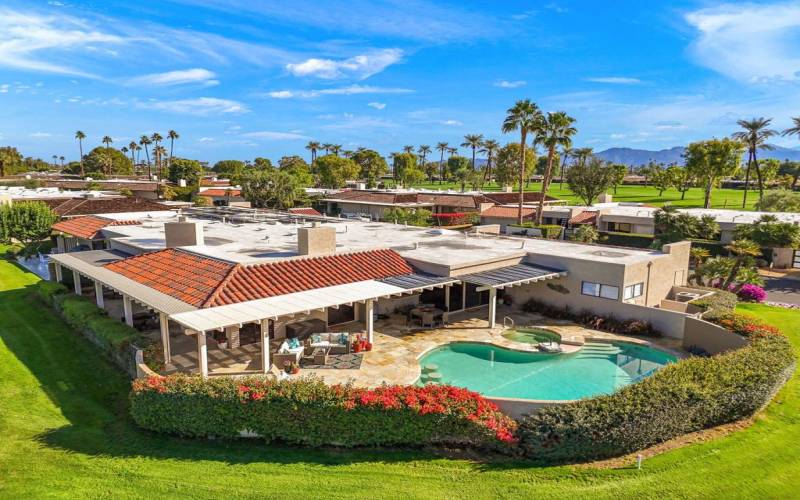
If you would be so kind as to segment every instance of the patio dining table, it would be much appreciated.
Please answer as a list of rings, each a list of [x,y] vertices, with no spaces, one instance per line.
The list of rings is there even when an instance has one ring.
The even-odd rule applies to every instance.
[[[441,320],[444,314],[443,310],[438,308],[425,306],[419,306],[410,310],[410,314],[412,318],[418,318],[422,327],[433,326],[437,320]]]

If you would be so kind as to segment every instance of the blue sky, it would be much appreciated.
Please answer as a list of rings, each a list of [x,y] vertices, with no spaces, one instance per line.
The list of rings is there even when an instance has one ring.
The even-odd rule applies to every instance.
[[[788,127],[791,116],[800,116],[800,3],[679,1],[429,2],[424,0],[274,1],[243,0],[77,1],[0,1],[0,145],[16,145],[25,154],[49,158],[54,154],[77,159],[74,130],[86,131],[91,146],[110,134],[118,147],[143,134],[176,129],[181,135],[174,154],[208,161],[301,154],[308,139],[341,144],[348,150],[365,145],[386,154],[408,144],[460,143],[465,133],[481,133],[505,142],[514,139],[499,132],[505,110],[517,99],[530,98],[547,111],[564,110],[577,119],[576,145],[603,149],[614,146],[660,149],[733,132],[738,117],[774,116],[776,128]],[[797,148],[797,139],[777,139],[778,144]]]

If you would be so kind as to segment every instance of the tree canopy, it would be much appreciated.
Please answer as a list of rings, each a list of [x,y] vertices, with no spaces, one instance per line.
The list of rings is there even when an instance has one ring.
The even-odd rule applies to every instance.
[[[495,179],[502,185],[513,186],[519,181],[519,177],[520,147],[518,143],[509,143],[498,150],[494,170]],[[536,167],[536,152],[531,148],[526,148],[525,155],[526,161],[525,178],[529,178]]]
[[[752,224],[742,224],[738,226],[735,231],[735,239],[739,240],[743,239],[752,241],[763,247],[776,248],[798,248],[800,245],[800,226],[787,222],[782,222],[772,215],[764,215]]]
[[[7,146],[3,147],[0,147],[0,176],[11,175],[23,172],[25,171],[25,166],[23,162],[23,155],[14,147]]]
[[[212,169],[214,172],[223,177],[230,178],[240,176],[245,168],[244,162],[237,160],[221,160],[216,162]]]
[[[357,177],[359,173],[359,167],[355,162],[350,159],[337,156],[333,154],[329,154],[317,158],[315,166],[318,172],[320,184],[324,187],[331,188],[340,188],[344,186],[347,180],[353,179]]]
[[[101,173],[105,175],[129,175],[133,174],[133,165],[128,157],[116,148],[102,146],[98,146],[84,156],[84,169],[87,175],[94,173]]]
[[[308,163],[301,157],[296,155],[294,156],[285,156],[280,159],[278,163],[278,169],[283,172],[295,178],[296,182],[299,187],[305,187],[312,186],[314,182]]]
[[[299,187],[296,178],[285,171],[260,169],[248,169],[240,178],[242,196],[256,208],[271,208],[284,209],[292,207],[299,195]]]
[[[31,251],[35,252],[39,249],[35,244],[47,238],[50,234],[52,225],[59,219],[44,202],[34,201],[36,202],[23,202],[4,205],[0,206],[0,242],[7,243],[18,241]]]
[[[613,181],[614,172],[613,169],[600,159],[593,157],[589,162],[584,165],[578,164],[570,168],[566,175],[566,180],[571,191],[582,200],[585,205],[591,205],[598,196],[608,190]]]
[[[195,160],[173,157],[170,163],[168,175],[169,180],[175,183],[178,183],[180,179],[184,179],[188,185],[198,185],[205,171],[199,161]]]
[[[393,154],[393,169],[395,178],[404,184],[406,184],[409,180],[413,181],[418,177],[413,170],[417,170],[417,157],[414,153],[408,152]],[[405,170],[411,170],[413,171],[407,174]]]
[[[729,139],[713,139],[689,144],[684,154],[686,166],[693,178],[698,180],[705,188],[704,208],[710,208],[711,192],[718,184],[721,179],[732,176],[739,170],[744,147],[740,141]]]
[[[371,188],[376,186],[379,178],[388,172],[389,168],[385,159],[376,151],[369,149],[359,149],[352,155],[351,159],[359,166],[360,170],[359,177],[367,181],[367,186]]]

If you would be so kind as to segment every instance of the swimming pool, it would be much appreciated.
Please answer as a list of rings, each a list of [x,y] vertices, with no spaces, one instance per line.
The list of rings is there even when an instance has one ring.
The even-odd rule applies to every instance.
[[[542,328],[530,327],[532,328],[520,328],[507,331],[502,335],[506,338],[513,341],[523,343],[537,344],[541,342],[561,342],[561,336],[556,332]]]
[[[666,365],[676,361],[675,357],[663,351],[643,346],[623,342],[613,343],[586,343],[580,351],[570,354],[551,354],[515,351],[491,345],[469,342],[455,342],[436,348],[419,359],[424,374],[419,383],[433,381],[467,388],[488,396],[542,400],[573,400],[611,393],[624,386],[640,380]],[[439,374],[430,378],[429,373]]]

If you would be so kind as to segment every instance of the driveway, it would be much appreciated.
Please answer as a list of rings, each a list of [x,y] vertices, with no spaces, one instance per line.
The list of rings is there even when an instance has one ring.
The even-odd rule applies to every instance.
[[[765,283],[764,287],[767,293],[767,300],[773,302],[781,302],[793,304],[800,304],[800,281],[796,278],[788,278],[784,277],[776,278],[764,277]]]

